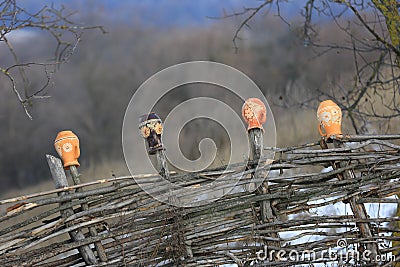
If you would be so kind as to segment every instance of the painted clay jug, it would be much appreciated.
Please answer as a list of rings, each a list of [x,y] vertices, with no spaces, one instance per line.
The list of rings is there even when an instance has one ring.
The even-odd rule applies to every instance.
[[[250,98],[245,101],[245,102],[242,108],[242,116],[247,124],[248,124],[247,130],[249,130],[255,128],[263,129],[262,124],[266,123],[266,108],[264,104],[260,99],[256,98]]]
[[[148,147],[148,153],[151,154],[155,154],[157,150],[163,150],[163,147],[161,137],[163,129],[162,121],[158,115],[154,113],[149,113],[151,114],[147,114],[140,116],[139,121],[139,129],[141,133],[142,136],[146,139]]]
[[[318,108],[317,113],[317,117],[319,122],[318,127],[319,132],[322,137],[326,137],[337,136],[342,135],[341,126],[342,117],[342,113],[340,108],[337,104],[330,100],[325,101],[321,102]]]
[[[55,140],[54,145],[57,152],[62,159],[64,165],[63,165],[65,169],[69,169],[70,166],[80,166],[78,159],[80,155],[79,140],[77,136],[71,131],[62,131],[60,132],[59,132]]]

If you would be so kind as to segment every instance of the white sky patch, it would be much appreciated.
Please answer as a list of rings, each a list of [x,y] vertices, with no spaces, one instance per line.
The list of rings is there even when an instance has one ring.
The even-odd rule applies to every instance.
[[[344,204],[342,201],[337,203],[315,208],[311,208],[308,213],[312,216],[323,216],[346,215],[354,215],[349,204]],[[300,244],[307,242],[311,242],[321,240],[325,238],[323,235],[319,235],[318,232],[326,232],[330,230],[327,228],[321,227],[314,230],[315,234],[309,232],[307,235],[300,237],[300,235],[308,231],[291,231],[283,232],[279,233],[281,238],[287,239],[294,238],[299,235],[299,238],[289,241],[291,245]],[[372,218],[387,218],[392,217],[397,208],[397,203],[366,203],[365,206],[368,216]],[[334,199],[337,197],[330,197],[332,198],[327,198],[313,201],[309,201],[308,204],[317,204],[329,201]],[[342,228],[335,229],[339,231],[351,230],[354,223],[344,224]],[[297,214],[293,215],[289,215],[289,220],[295,220]],[[388,223],[381,223],[378,227],[386,227]],[[389,198],[397,198],[394,196]]]
[[[31,41],[38,36],[38,33],[32,30],[26,29],[16,29],[18,30],[14,30],[7,34],[6,37],[12,44],[21,44],[26,43]]]
[[[331,171],[334,169],[330,166],[321,170],[321,173],[326,173]]]

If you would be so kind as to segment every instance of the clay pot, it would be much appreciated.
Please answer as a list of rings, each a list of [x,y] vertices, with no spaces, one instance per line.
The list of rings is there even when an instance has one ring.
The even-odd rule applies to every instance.
[[[140,116],[139,121],[139,129],[141,133],[142,136],[146,139],[148,147],[148,153],[151,154],[155,154],[157,150],[162,150],[164,149],[162,143],[161,137],[163,129],[162,121],[158,115],[154,113],[149,113],[151,114],[147,114]]]
[[[317,113],[317,117],[319,122],[318,127],[319,132],[322,137],[328,137],[342,135],[341,126],[342,117],[342,113],[340,108],[337,104],[330,100],[325,101],[321,102],[318,108]]]
[[[57,152],[62,159],[64,165],[63,165],[65,169],[69,169],[70,166],[80,166],[78,159],[80,155],[79,140],[77,136],[71,131],[62,131],[60,132],[59,132],[55,140],[54,145]]]
[[[250,98],[245,101],[245,102],[242,108],[242,116],[248,125],[247,130],[249,130],[255,128],[263,129],[262,124],[266,123],[266,108],[264,104],[260,99],[256,98]]]

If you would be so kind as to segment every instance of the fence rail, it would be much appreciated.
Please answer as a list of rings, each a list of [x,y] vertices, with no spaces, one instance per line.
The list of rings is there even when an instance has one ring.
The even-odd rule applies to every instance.
[[[192,187],[210,194],[218,190],[225,190],[235,182],[235,188],[220,199],[203,206],[179,208],[157,201],[141,189],[136,180],[140,179],[141,184],[155,185],[159,179],[158,175],[145,175],[118,177],[71,185],[58,184],[54,190],[4,200],[0,200],[0,205],[7,206],[7,213],[0,216],[0,266],[9,266],[216,266],[225,264],[271,266],[283,266],[300,264],[321,263],[338,263],[341,256],[353,253],[347,264],[355,266],[393,266],[395,261],[400,261],[399,212],[396,208],[399,204],[400,182],[400,146],[396,144],[400,139],[398,135],[380,135],[376,136],[344,136],[342,145],[338,146],[316,142],[296,147],[278,148],[264,148],[275,152],[275,160],[270,162],[263,158],[258,166],[242,163],[237,164],[224,173],[224,167],[191,174],[170,174],[170,181],[188,188]],[[267,170],[268,192],[261,194],[256,190],[248,190],[265,178],[253,174],[261,170]],[[265,200],[269,203],[274,219],[262,219],[260,207]],[[375,262],[356,257],[357,253],[361,255],[367,250],[375,250]],[[153,189],[153,194],[172,194],[162,187]],[[214,188],[208,185],[222,174]],[[337,252],[337,258],[333,258],[328,254],[329,250]],[[53,163],[53,178],[60,174],[55,173],[57,163]],[[297,256],[295,252],[299,253],[308,251],[313,253]],[[56,158],[49,156],[49,161],[58,162]],[[394,214],[388,214],[387,209],[392,209]]]

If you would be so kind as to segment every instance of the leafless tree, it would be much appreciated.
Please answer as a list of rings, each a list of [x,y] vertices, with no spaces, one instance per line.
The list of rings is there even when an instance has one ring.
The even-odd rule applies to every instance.
[[[1,74],[6,76],[9,80],[13,91],[18,100],[21,104],[27,116],[32,119],[29,109],[34,100],[41,99],[49,97],[46,90],[49,86],[51,82],[51,76],[60,65],[68,61],[71,56],[74,52],[81,38],[82,33],[86,30],[93,29],[99,29],[104,33],[104,29],[100,26],[81,26],[74,21],[72,17],[75,13],[67,10],[63,5],[59,8],[52,6],[43,6],[39,10],[33,11],[23,8],[21,3],[16,0],[2,0],[0,4],[0,44],[5,45],[12,59],[12,63],[8,62],[4,62],[0,63],[0,68]],[[54,38],[56,42],[53,55],[48,59],[43,62],[35,61],[23,61],[14,47],[12,40],[9,36],[13,33],[24,29],[31,31],[39,30]],[[45,78],[44,84],[39,85],[32,85],[26,71],[33,66],[40,68]]]
[[[344,84],[340,83],[332,84],[331,89],[316,89],[311,99],[301,101],[301,105],[315,108],[316,102],[323,99],[330,98],[340,105],[344,114],[349,118],[356,133],[363,133],[368,132],[370,123],[377,123],[382,130],[388,130],[392,120],[397,121],[400,116],[400,18],[399,10],[400,4],[395,0],[307,0],[301,10],[302,23],[292,23],[289,18],[283,16],[282,11],[290,1],[266,0],[254,7],[245,7],[241,10],[231,13],[224,13],[223,17],[238,17],[242,19],[234,34],[233,39],[234,46],[237,50],[243,29],[250,26],[258,13],[274,12],[293,30],[297,32],[304,46],[314,50],[317,56],[333,53],[344,53],[353,58],[354,73],[352,81]],[[336,38],[329,38],[329,34],[321,32],[321,22],[329,20],[344,34],[345,38],[339,44]],[[292,1],[294,5],[298,1]]]

